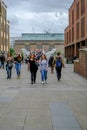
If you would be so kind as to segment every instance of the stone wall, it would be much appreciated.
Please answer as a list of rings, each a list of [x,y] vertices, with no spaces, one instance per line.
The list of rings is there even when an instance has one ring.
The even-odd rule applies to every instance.
[[[37,49],[44,49],[46,53],[47,52],[51,50],[51,49],[56,48],[58,52],[59,51],[62,51],[60,52],[64,53],[64,41],[27,41],[29,40],[25,41],[16,40],[14,45],[14,49],[16,53],[19,52],[20,53],[22,48],[26,49],[26,45],[28,49],[29,47],[29,51],[33,51]]]
[[[74,72],[78,73],[83,76],[87,77],[87,48],[83,48],[85,49],[80,49],[79,52],[79,60],[75,60],[74,63]]]

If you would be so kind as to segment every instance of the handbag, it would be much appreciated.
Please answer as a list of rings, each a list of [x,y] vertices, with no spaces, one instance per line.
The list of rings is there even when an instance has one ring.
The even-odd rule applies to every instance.
[[[12,68],[13,67],[13,63],[11,62],[9,62],[8,65],[9,68]]]
[[[35,62],[35,67],[37,71],[38,69],[38,64],[39,63]]]

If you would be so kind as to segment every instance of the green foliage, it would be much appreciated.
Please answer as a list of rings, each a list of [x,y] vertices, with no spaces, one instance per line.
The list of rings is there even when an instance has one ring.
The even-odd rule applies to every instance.
[[[15,52],[13,48],[10,48],[10,52],[12,55],[13,57],[15,54]]]

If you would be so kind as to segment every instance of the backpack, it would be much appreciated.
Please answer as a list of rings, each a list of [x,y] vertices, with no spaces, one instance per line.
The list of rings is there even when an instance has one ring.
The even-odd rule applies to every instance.
[[[62,63],[61,60],[58,59],[56,62],[56,68],[61,68],[62,67]]]

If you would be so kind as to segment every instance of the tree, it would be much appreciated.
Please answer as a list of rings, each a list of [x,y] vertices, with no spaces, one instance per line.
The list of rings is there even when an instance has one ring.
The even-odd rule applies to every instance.
[[[15,54],[15,52],[13,48],[10,48],[10,52],[12,55],[13,57]]]

